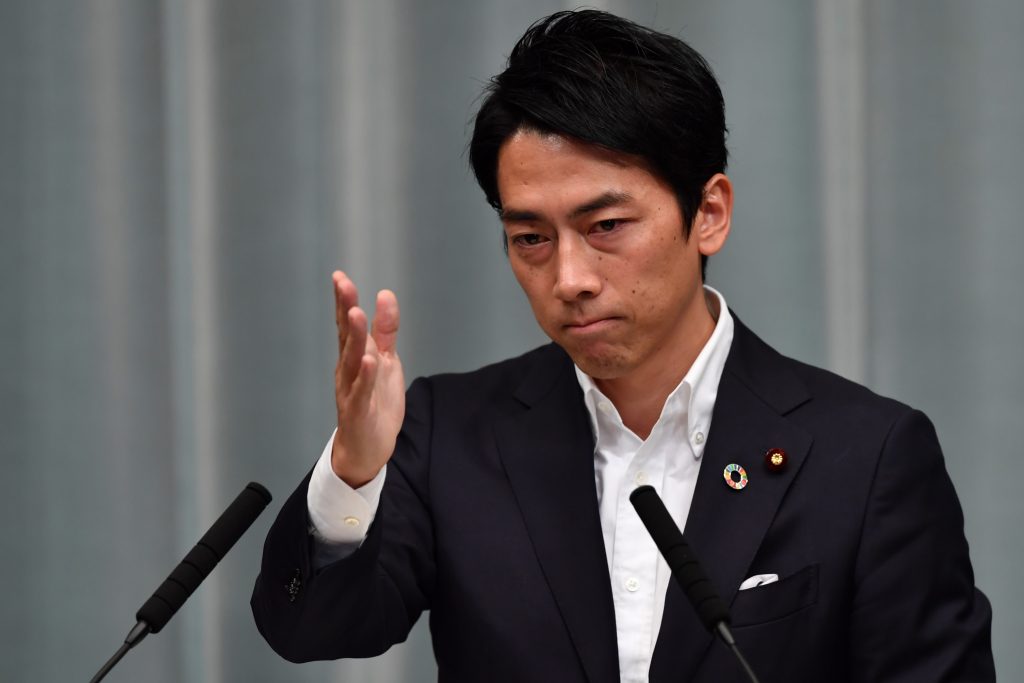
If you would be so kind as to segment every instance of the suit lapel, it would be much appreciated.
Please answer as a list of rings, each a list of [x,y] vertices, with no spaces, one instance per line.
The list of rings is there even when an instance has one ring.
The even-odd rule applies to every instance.
[[[614,612],[599,516],[594,471],[593,438],[579,387],[573,375],[571,361],[560,351],[551,350],[525,379],[515,396],[524,406],[524,411],[497,423],[495,429],[500,455],[527,527],[533,547],[589,681],[593,683],[610,683],[619,680]]]
[[[783,415],[810,398],[800,381],[780,364],[781,358],[737,320],[733,343],[720,384],[709,436],[684,534],[725,603],[732,603],[784,495],[798,473],[812,442],[808,434],[790,423]],[[689,680],[712,641],[674,580],[669,588],[661,631],[651,667],[651,681]],[[733,463],[743,466],[749,476],[749,484],[739,492],[726,485],[723,474],[726,466]],[[762,460],[769,448],[782,448],[788,455],[787,467],[780,473],[770,473]]]

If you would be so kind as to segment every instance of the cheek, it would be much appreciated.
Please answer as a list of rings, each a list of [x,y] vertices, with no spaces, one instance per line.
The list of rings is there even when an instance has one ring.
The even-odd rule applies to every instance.
[[[513,274],[527,298],[529,303],[539,321],[545,307],[545,303],[549,298],[551,287],[545,281],[545,274],[543,269],[525,263],[521,262],[511,264]]]
[[[665,238],[669,245],[664,249],[652,255],[636,268],[627,282],[629,295],[638,314],[649,319],[671,316],[672,312],[683,306],[686,292],[698,286],[690,277],[683,260],[685,256],[671,246],[671,238]]]
[[[523,290],[528,292],[534,279],[536,278],[536,269],[530,266],[521,260],[514,257],[510,257],[510,267],[515,278],[518,283]]]

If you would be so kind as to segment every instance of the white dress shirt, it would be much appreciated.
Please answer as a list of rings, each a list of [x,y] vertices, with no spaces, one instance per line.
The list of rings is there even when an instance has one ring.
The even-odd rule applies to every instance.
[[[733,321],[721,294],[707,286],[708,297],[717,297],[718,318],[714,331],[685,376],[667,398],[659,418],[645,441],[625,426],[615,406],[577,366],[576,373],[583,392],[595,439],[595,472],[600,517],[609,569],[616,621],[620,676],[622,683],[646,683],[659,632],[671,572],[629,501],[629,494],[644,483],[655,487],[680,530],[684,528],[692,500],[720,380],[733,337]]]
[[[704,289],[718,314],[715,330],[684,377],[667,399],[660,416],[647,439],[643,441],[624,425],[614,405],[603,395],[588,375],[576,368],[595,439],[595,473],[600,517],[611,581],[616,623],[621,682],[628,683],[646,682],[661,623],[670,574],[667,565],[628,500],[629,493],[638,485],[649,484],[657,490],[680,529],[684,528],[695,487],[720,380],[733,337],[734,324],[722,295],[707,285]],[[386,467],[370,482],[355,491],[336,476],[331,467],[332,435],[314,468],[306,496],[312,532],[316,539],[313,562],[318,567],[349,555],[362,542],[375,514],[386,475]]]

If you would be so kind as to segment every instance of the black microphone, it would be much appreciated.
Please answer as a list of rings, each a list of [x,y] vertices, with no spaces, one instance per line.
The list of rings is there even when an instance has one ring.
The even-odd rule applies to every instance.
[[[730,617],[727,606],[717,593],[663,502],[653,487],[646,485],[637,488],[630,494],[630,500],[641,520],[668,564],[673,576],[694,608],[704,627],[713,633],[717,633],[736,655],[741,665],[753,683],[758,683],[758,679],[739,650],[728,626]]]
[[[121,647],[89,683],[98,683],[129,650],[140,642],[147,634],[159,632],[193,592],[262,512],[273,498],[268,490],[257,482],[250,482],[242,491],[139,610],[136,614],[137,623],[129,633]]]

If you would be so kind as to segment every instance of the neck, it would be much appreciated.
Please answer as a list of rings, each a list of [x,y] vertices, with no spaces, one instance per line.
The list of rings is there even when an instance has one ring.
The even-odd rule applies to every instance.
[[[625,425],[639,437],[646,440],[660,416],[668,397],[684,378],[713,333],[719,313],[717,297],[706,294],[699,299],[700,305],[694,316],[687,316],[688,320],[672,343],[658,350],[640,365],[621,377],[609,379],[595,379],[595,384],[616,407]]]

